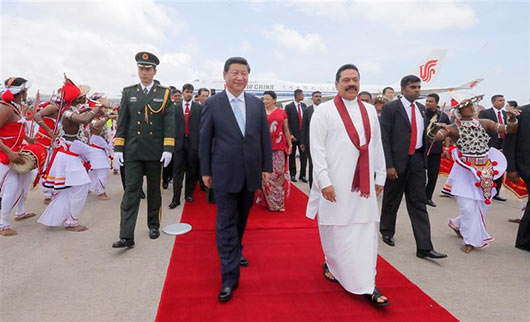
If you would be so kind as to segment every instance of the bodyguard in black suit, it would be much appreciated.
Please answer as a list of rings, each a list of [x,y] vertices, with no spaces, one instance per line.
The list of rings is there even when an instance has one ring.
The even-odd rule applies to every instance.
[[[507,159],[507,178],[515,182],[521,177],[524,181],[528,189],[530,189],[530,104],[520,107],[521,112],[518,118],[518,130],[517,134],[507,134],[505,138],[503,151]],[[530,204],[527,202],[526,210],[520,223],[515,246],[518,248],[530,251]]]
[[[497,123],[506,124],[506,113],[504,109],[505,101],[503,95],[497,95],[492,96],[491,100],[493,107],[483,110],[479,114],[479,119],[489,119]],[[489,146],[497,149],[502,151],[503,146],[504,134],[502,133],[498,133],[495,131],[486,131],[490,137]],[[492,198],[499,201],[506,201],[506,199],[499,196],[499,193],[502,185],[503,177],[503,176],[495,180],[497,191],[497,195]]]
[[[309,184],[310,188],[312,187],[313,177],[313,166],[311,157],[310,152],[310,136],[309,132],[310,124],[313,112],[316,107],[321,104],[322,99],[322,95],[320,91],[314,91],[312,94],[312,98],[313,104],[307,107],[304,113],[302,122],[301,139],[300,146],[302,151],[306,153],[309,164]]]
[[[184,174],[186,174],[185,185],[185,200],[188,202],[193,202],[193,193],[199,178],[199,165],[198,160],[199,150],[199,138],[201,114],[203,107],[201,104],[196,103],[192,101],[194,88],[192,84],[184,84],[182,90],[183,99],[180,104],[176,104],[175,116],[176,120],[176,131],[174,156],[173,177],[173,197],[169,207],[172,209],[180,205],[180,199]]]
[[[301,148],[301,138],[302,122],[306,107],[306,104],[301,101],[304,99],[304,92],[300,89],[296,89],[294,92],[294,101],[284,107],[288,117],[288,124],[291,135],[292,147],[292,151],[289,157],[289,168],[291,179],[291,181],[296,182],[296,154],[297,146],[299,151],[301,167],[300,168],[299,179],[304,182],[308,182],[305,176],[307,161],[307,155]]]
[[[434,141],[432,145],[427,145],[427,178],[426,193],[427,205],[434,207],[437,205],[432,201],[432,197],[436,184],[439,172],[443,141]],[[438,123],[452,124],[451,123],[448,115],[440,110],[438,104],[440,98],[437,94],[433,93],[426,96],[426,109],[425,114],[427,123]]]
[[[408,213],[410,218],[417,247],[417,256],[421,258],[427,257],[436,259],[448,256],[437,252],[432,247],[429,218],[426,208],[425,185],[426,181],[425,172],[426,167],[425,150],[425,110],[424,106],[414,101],[419,97],[421,86],[421,81],[417,76],[409,75],[401,79],[401,91],[403,96],[384,105],[380,119],[382,138],[387,170],[387,179],[385,184],[380,225],[380,231],[383,237],[383,241],[389,245],[394,246],[395,223],[398,209],[404,192],[405,194]]]
[[[244,92],[248,79],[250,68],[246,60],[240,57],[232,57],[225,62],[223,75],[226,83],[226,90],[208,99],[205,104],[202,114],[199,146],[201,171],[205,185],[214,190],[217,208],[216,230],[217,246],[221,264],[222,287],[218,297],[219,301],[227,301],[231,299],[233,291],[239,286],[240,266],[247,266],[248,262],[242,255],[242,240],[249,212],[254,200],[254,192],[262,187],[262,180],[267,181],[272,171],[272,148],[265,108],[261,100]]]

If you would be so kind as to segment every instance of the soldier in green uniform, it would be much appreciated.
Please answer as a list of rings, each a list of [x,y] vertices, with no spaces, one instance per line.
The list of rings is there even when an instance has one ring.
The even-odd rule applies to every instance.
[[[159,231],[161,211],[161,192],[160,188],[161,172],[161,161],[165,168],[171,160],[174,147],[175,127],[174,104],[170,98],[170,89],[153,82],[159,60],[155,55],[147,52],[140,52],[135,57],[138,67],[138,73],[141,83],[124,88],[120,105],[119,116],[115,141],[115,160],[124,166],[126,176],[125,181],[125,189],[121,205],[120,240],[113,243],[112,248],[134,247],[134,234],[140,202],[140,193],[144,174],[147,178],[148,225],[150,238],[155,239],[159,237]]]

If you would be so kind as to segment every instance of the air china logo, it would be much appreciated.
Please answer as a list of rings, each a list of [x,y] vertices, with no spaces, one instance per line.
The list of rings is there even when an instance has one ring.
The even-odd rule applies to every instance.
[[[480,82],[476,80],[472,82],[471,83],[469,86],[471,88],[473,88]]]
[[[430,60],[426,62],[426,64],[420,66],[420,78],[425,82],[429,82],[432,78],[432,77],[436,72],[435,67],[438,61],[439,60]]]

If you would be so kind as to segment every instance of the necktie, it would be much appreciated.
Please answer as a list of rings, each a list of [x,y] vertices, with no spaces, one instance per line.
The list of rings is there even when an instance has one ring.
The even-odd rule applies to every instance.
[[[413,155],[415,153],[417,138],[417,128],[415,111],[415,107],[414,103],[411,103],[411,135],[409,149],[409,155]]]
[[[497,116],[499,125],[500,124],[504,124],[501,111],[497,111]],[[500,132],[502,133],[499,133],[499,138],[504,138],[504,133]]]
[[[302,113],[300,103],[298,103],[298,109],[299,125],[300,130],[302,127]]]
[[[189,133],[189,117],[190,113],[189,104],[187,101],[185,104],[185,111],[184,115],[185,121],[185,134],[188,135]]]
[[[237,98],[235,98],[232,100],[233,104],[233,108],[235,117],[239,127],[243,135],[244,137],[245,135],[245,123],[240,107],[238,103],[239,99]]]
[[[148,93],[148,89],[146,88],[145,87],[143,91],[144,95],[147,95]]]

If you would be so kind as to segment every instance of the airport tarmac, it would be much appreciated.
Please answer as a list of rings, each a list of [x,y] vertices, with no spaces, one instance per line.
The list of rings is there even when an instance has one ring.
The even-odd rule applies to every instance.
[[[0,293],[0,321],[151,321],[155,318],[175,237],[163,234],[156,240],[149,240],[146,222],[146,201],[142,200],[136,231],[135,248],[127,250],[111,248],[112,242],[118,239],[119,221],[119,210],[122,194],[120,176],[111,174],[107,191],[112,200],[100,201],[93,194],[89,195],[86,207],[79,221],[90,229],[83,233],[68,232],[60,228],[50,228],[37,223],[38,216],[18,223],[11,218],[12,226],[18,233],[17,237],[0,237],[1,260]],[[398,216],[395,248],[380,242],[379,252],[386,260],[461,321],[530,321],[530,253],[514,248],[517,225],[506,221],[520,215],[520,204],[506,189],[500,194],[509,199],[505,203],[494,201],[489,212],[487,225],[490,235],[495,238],[490,247],[465,254],[459,250],[462,242],[447,225],[447,219],[457,214],[456,202],[449,198],[438,197],[438,193],[446,178],[440,177],[434,199],[439,207],[429,209],[433,242],[436,250],[449,254],[447,259],[437,261],[420,259],[415,256],[415,245],[409,218],[403,200]],[[169,190],[163,190],[163,207],[162,226],[179,221],[183,205],[174,210],[168,209],[172,194],[171,184]],[[39,189],[30,192],[25,209],[40,214],[45,209]],[[308,193],[308,184],[296,183],[297,187]]]

